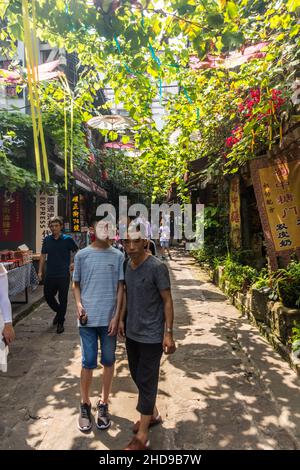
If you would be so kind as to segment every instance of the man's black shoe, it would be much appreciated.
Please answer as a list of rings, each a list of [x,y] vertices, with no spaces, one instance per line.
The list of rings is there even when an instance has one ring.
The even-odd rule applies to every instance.
[[[57,313],[53,319],[53,324],[52,322],[53,326],[54,326],[58,324],[58,315]]]
[[[64,325],[60,323],[58,323],[57,328],[57,333],[60,334],[64,332]]]

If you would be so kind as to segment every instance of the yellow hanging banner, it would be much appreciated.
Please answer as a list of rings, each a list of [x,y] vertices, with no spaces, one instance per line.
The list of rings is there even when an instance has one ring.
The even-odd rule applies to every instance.
[[[35,82],[37,98],[36,104],[37,104],[38,127],[41,146],[42,151],[43,163],[45,178],[46,182],[50,181],[48,165],[47,153],[46,148],[43,128],[42,119],[42,115],[40,107],[40,103],[38,91],[39,74],[38,71],[38,50],[36,38],[36,11],[35,0],[32,0],[32,5],[33,27],[33,34],[34,32],[33,41],[33,49],[35,62],[33,65],[36,72]]]
[[[240,181],[239,176],[235,176],[230,180],[229,209],[230,235],[231,244],[235,249],[239,249],[241,246],[241,221],[240,198]]]
[[[30,37],[30,29],[28,7],[28,0],[22,0],[23,21],[24,33],[24,39],[26,58],[26,64],[28,80],[28,87],[29,97],[31,105],[31,112],[33,131],[34,146],[37,176],[38,181],[42,180],[40,160],[40,156],[38,138],[37,130],[36,125],[36,116],[34,104],[33,87],[32,85],[33,81],[32,73],[33,73],[32,69],[30,66],[30,54],[29,52],[31,40]]]
[[[298,258],[300,254],[300,159],[297,147],[290,147],[288,150],[284,150],[274,158],[269,158],[265,157],[252,160],[250,164],[251,172],[257,203],[265,238],[266,245],[272,269],[277,269],[278,265],[278,256],[281,260],[282,264],[287,265],[292,254],[297,253]]]
[[[38,88],[38,53],[35,34],[36,27],[35,6],[35,0],[32,0],[33,24],[32,28],[29,16],[29,11],[28,0],[22,0],[23,23],[24,31],[24,41],[26,57],[26,64],[28,79],[28,88],[31,107],[35,156],[37,175],[38,181],[42,181],[40,148],[39,145],[39,137],[41,146],[45,178],[46,182],[50,181],[47,156],[42,121]]]
[[[65,189],[69,188],[68,187],[68,145],[67,126],[67,119],[66,100],[66,94],[64,91],[64,134],[65,138],[64,143],[64,152],[65,172]]]
[[[70,127],[71,125],[70,134],[70,170],[72,174],[73,172],[73,135],[74,117],[74,103],[72,97],[71,99],[71,120]]]

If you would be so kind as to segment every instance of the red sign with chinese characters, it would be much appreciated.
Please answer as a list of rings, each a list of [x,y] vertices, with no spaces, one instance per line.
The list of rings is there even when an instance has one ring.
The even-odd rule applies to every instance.
[[[1,191],[0,196],[0,242],[23,242],[24,233],[23,228],[24,228],[23,221],[23,213],[22,194],[19,192],[11,193],[9,198],[5,198],[5,193]]]

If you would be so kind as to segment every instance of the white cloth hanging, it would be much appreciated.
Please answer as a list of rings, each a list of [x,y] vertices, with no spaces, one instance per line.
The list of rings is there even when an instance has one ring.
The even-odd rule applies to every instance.
[[[11,304],[9,300],[8,293],[8,285],[7,272],[3,265],[0,262],[0,371],[7,372],[7,364],[8,346],[4,343],[2,333],[5,323],[9,323],[12,322]]]
[[[11,304],[8,295],[8,281],[7,272],[3,265],[3,264],[0,263],[0,316],[2,316],[4,323],[8,323],[12,322],[12,315]]]

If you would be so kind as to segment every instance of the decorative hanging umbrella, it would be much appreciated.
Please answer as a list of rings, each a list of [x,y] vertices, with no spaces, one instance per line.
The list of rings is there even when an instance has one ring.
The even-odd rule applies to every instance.
[[[90,119],[87,123],[90,127],[98,129],[109,130],[122,130],[126,129],[135,125],[135,121],[130,118],[124,116],[118,115],[104,115],[100,116],[97,116]]]
[[[109,143],[105,143],[104,146],[106,148],[116,149],[123,150],[128,149],[132,149],[134,148],[134,144],[130,143],[114,142],[107,142]]]

